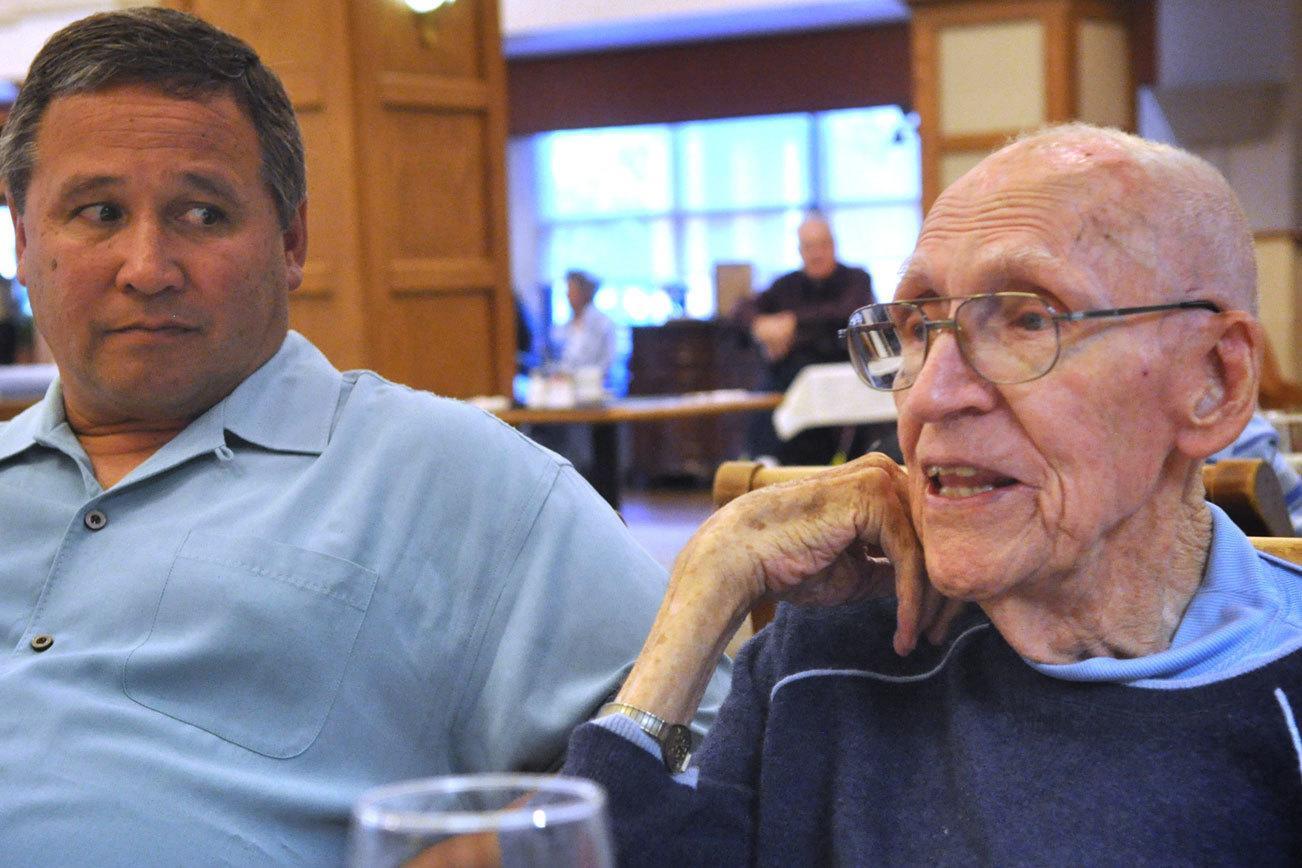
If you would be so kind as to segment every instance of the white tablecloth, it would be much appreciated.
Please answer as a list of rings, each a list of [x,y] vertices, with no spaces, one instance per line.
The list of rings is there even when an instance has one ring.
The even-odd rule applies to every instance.
[[[894,421],[897,417],[894,401],[890,393],[873,390],[859,379],[850,363],[810,365],[802,369],[786,392],[782,402],[773,414],[774,429],[784,441],[809,428]]]
[[[22,365],[0,365],[0,399],[15,399],[38,398],[43,396],[56,374],[56,366],[52,364],[26,364]]]

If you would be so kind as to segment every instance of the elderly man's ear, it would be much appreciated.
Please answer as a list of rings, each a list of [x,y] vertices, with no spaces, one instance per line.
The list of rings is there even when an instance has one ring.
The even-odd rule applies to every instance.
[[[1260,323],[1247,312],[1230,311],[1212,317],[1210,323],[1190,336],[1189,352],[1198,354],[1196,359],[1185,354],[1183,361],[1189,362],[1188,377],[1182,377],[1181,395],[1176,407],[1181,423],[1176,445],[1182,453],[1194,459],[1201,460],[1232,443],[1246,425],[1255,410],[1263,349],[1263,332]]]

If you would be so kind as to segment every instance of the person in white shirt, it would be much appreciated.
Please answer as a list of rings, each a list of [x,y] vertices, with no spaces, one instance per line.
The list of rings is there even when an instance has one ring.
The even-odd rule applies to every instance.
[[[568,300],[574,315],[564,329],[562,350],[558,366],[563,370],[572,373],[582,368],[600,368],[604,379],[608,378],[615,355],[615,324],[592,303],[599,283],[585,271],[571,270],[566,275]]]

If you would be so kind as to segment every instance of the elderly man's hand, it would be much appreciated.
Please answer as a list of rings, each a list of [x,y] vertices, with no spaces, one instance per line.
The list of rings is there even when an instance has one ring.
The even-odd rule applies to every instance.
[[[797,329],[797,319],[795,313],[787,311],[777,313],[756,315],[751,325],[751,334],[760,345],[764,356],[771,361],[777,361],[787,357],[794,343]]]
[[[706,582],[707,593],[746,612],[764,596],[806,605],[834,605],[895,593],[899,600],[899,624],[894,646],[901,655],[913,649],[921,628],[937,627],[943,599],[926,581],[922,549],[911,523],[905,471],[890,458],[875,453],[804,479],[762,488],[736,500],[710,518],[682,553],[673,573],[675,583]]]
[[[885,455],[870,455],[800,480],[764,488],[741,497],[711,517],[678,556],[657,621],[618,700],[671,720],[691,719],[716,657],[755,602],[767,596],[804,604],[834,605],[894,591],[898,599],[898,624],[893,646],[900,655],[910,652],[924,629],[937,642],[962,604],[948,603],[927,583],[922,550],[910,520],[906,472]]]

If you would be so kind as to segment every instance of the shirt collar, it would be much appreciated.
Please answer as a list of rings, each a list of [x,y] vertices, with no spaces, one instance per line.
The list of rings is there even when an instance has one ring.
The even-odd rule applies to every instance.
[[[1206,504],[1212,516],[1212,538],[1202,583],[1185,611],[1168,650],[1132,659],[1093,658],[1069,664],[1044,664],[1026,661],[1044,675],[1072,681],[1121,682],[1139,686],[1176,687],[1195,684],[1199,675],[1213,681],[1217,671],[1225,678],[1233,664],[1261,644],[1259,633],[1281,607],[1278,590],[1263,576],[1259,554],[1245,535],[1218,506]]]
[[[25,410],[7,423],[0,424],[0,460],[5,460],[40,442],[65,422],[61,386],[57,377],[47,389],[41,401]]]
[[[190,427],[208,428],[215,419],[220,419],[221,427],[246,441],[268,449],[309,454],[321,454],[328,442],[342,385],[342,376],[317,349],[299,333],[290,331],[276,354]],[[7,459],[38,443],[49,445],[58,439],[57,429],[66,424],[59,378],[55,379],[40,402],[0,427],[0,460]]]
[[[320,454],[328,443],[342,386],[342,376],[318,349],[299,333],[291,331],[276,354],[243,382],[214,409],[220,409],[224,429],[253,444],[277,451]]]

